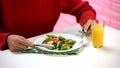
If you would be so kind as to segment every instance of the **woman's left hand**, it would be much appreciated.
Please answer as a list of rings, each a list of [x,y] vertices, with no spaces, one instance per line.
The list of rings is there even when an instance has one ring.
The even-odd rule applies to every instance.
[[[90,34],[91,32],[91,26],[97,22],[94,20],[89,19],[83,26],[83,30],[86,34]]]

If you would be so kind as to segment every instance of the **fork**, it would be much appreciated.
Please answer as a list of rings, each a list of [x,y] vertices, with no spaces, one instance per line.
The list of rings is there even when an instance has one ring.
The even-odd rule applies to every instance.
[[[88,46],[91,41],[91,34],[87,34],[87,36],[83,31],[79,30],[78,32],[82,34],[84,42],[85,40],[86,42],[85,41],[83,45],[85,46]]]

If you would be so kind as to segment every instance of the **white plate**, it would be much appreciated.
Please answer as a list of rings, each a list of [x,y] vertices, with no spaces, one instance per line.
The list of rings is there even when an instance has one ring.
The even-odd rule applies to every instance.
[[[62,36],[67,39],[72,39],[76,41],[76,42],[71,49],[67,50],[51,50],[44,47],[40,47],[41,49],[53,52],[65,52],[69,51],[74,50],[81,47],[83,44],[83,39],[82,39],[79,37],[72,34],[64,33],[48,33],[49,35]],[[34,44],[42,44],[42,43],[47,37],[45,33],[44,35],[42,35],[35,40]]]

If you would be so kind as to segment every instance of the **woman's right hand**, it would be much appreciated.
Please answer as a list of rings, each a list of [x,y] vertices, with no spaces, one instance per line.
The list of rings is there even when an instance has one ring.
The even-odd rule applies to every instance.
[[[9,48],[12,52],[16,52],[20,50],[24,49],[28,47],[34,47],[33,43],[28,40],[22,36],[16,35],[9,35],[7,38],[7,43]]]

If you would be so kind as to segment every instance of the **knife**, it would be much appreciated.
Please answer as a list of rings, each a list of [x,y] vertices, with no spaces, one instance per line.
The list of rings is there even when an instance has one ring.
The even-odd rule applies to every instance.
[[[34,44],[36,48],[37,47],[44,47],[49,48],[54,47],[54,45],[48,44]]]

